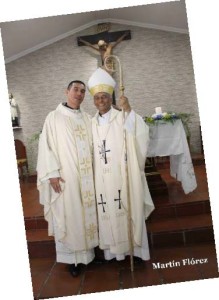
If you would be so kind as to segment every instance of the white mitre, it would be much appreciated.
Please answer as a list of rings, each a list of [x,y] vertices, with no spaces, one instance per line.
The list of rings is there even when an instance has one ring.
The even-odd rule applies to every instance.
[[[92,96],[93,96],[97,93],[102,92],[112,95],[116,84],[115,80],[109,74],[109,73],[102,68],[98,68],[91,76],[88,81],[88,88]]]

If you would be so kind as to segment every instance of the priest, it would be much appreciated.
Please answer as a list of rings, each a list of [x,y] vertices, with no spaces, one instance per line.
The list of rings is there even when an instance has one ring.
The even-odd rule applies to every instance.
[[[98,216],[99,234],[99,245],[100,249],[104,250],[104,256],[106,260],[110,260],[114,258],[118,260],[123,260],[127,254],[143,260],[149,260],[150,256],[145,221],[154,209],[154,205],[148,187],[144,171],[147,150],[149,139],[149,129],[141,117],[131,109],[127,98],[123,96],[119,99],[122,111],[112,108],[112,95],[116,84],[113,78],[103,68],[98,68],[92,75],[88,82],[88,87],[98,111],[92,121],[92,127],[94,154],[94,167],[96,196]]]
[[[72,276],[79,276],[79,264],[89,264],[94,258],[94,249],[98,244],[97,220],[96,209],[94,185],[93,179],[91,118],[80,107],[85,95],[85,84],[78,80],[69,83],[66,91],[67,101],[59,104],[57,108],[48,114],[45,121],[39,142],[37,169],[37,185],[40,196],[40,202],[44,207],[44,214],[45,218],[48,222],[48,234],[55,237],[57,263],[58,262],[69,264],[69,269]]]

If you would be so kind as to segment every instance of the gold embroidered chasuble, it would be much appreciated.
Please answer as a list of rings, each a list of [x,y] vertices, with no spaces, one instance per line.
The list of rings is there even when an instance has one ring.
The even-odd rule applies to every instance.
[[[96,213],[95,194],[93,180],[92,157],[92,147],[91,122],[90,117],[82,110],[76,113],[60,104],[55,111],[51,112],[47,117],[39,141],[39,148],[37,168],[38,177],[37,184],[40,194],[40,202],[44,207],[44,217],[48,221],[49,235],[56,235],[57,240],[63,243],[70,251],[82,251],[94,248],[98,245],[97,218]],[[62,192],[59,194],[54,192],[50,185],[48,180],[44,180],[48,175],[56,170],[65,181],[62,185]],[[57,227],[54,233],[54,219]]]

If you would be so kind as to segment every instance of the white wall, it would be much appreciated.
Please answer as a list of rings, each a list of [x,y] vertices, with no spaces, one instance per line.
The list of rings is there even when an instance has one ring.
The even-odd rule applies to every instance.
[[[191,136],[191,151],[200,152],[200,144],[199,117],[195,86],[191,53],[189,35],[142,28],[131,26],[112,24],[111,31],[124,30],[131,30],[132,39],[120,43],[114,50],[114,54],[118,55],[122,63],[124,76],[125,93],[136,112],[143,116],[152,114],[156,106],[161,106],[163,111],[170,111],[192,113]],[[36,51],[6,65],[6,70],[9,92],[13,94],[19,106],[21,117],[20,122],[23,129],[14,131],[15,138],[23,140],[27,148],[29,164],[31,173],[35,173],[37,152],[37,143],[32,144],[28,141],[33,135],[41,130],[47,113],[55,108],[60,102],[65,101],[64,91],[68,83],[74,79],[79,79],[87,83],[89,77],[101,61],[98,52],[88,47],[78,47],[76,37],[95,33],[96,26],[66,38],[46,47]],[[92,116],[95,110],[91,96],[87,93],[83,106]]]

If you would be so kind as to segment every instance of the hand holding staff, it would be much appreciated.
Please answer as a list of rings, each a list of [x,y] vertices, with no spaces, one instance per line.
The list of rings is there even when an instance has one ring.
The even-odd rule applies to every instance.
[[[131,107],[128,101],[128,98],[123,95],[120,97],[119,105],[122,109],[124,112],[129,112],[131,111]]]

